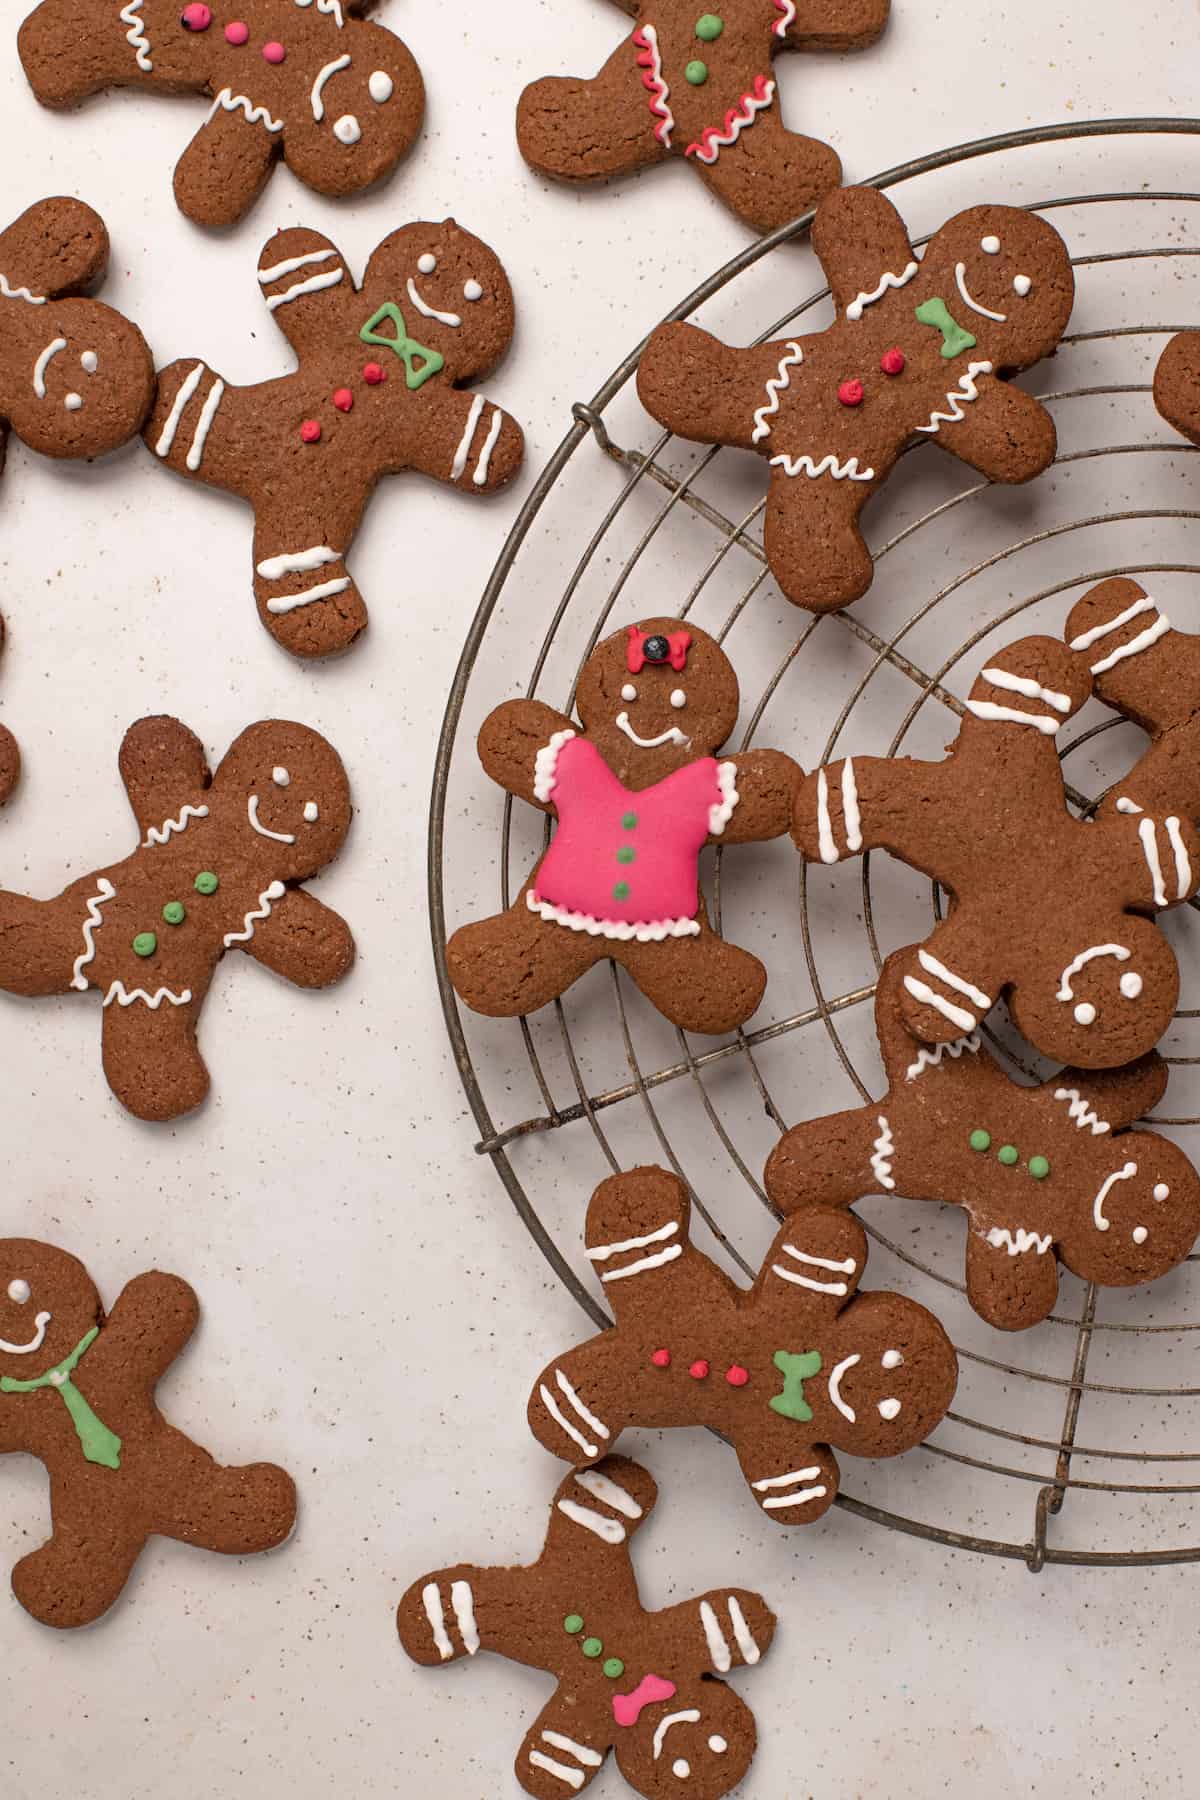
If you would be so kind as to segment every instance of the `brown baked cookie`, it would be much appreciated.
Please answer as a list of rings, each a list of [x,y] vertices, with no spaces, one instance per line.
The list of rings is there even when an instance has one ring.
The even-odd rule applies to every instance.
[[[684,1183],[660,1167],[644,1167],[608,1178],[595,1190],[587,1212],[586,1246],[615,1313],[615,1325],[551,1363],[533,1387],[527,1413],[533,1434],[551,1453],[581,1464],[602,1455],[627,1427],[707,1426],[730,1439],[755,1499],[767,1515],[785,1526],[813,1523],[832,1506],[840,1480],[835,1448],[862,1457],[893,1457],[923,1441],[941,1420],[952,1400],[957,1378],[956,1352],[936,1318],[916,1302],[894,1293],[857,1294],[867,1254],[867,1237],[854,1217],[821,1206],[798,1212],[778,1233],[750,1290],[743,1290],[687,1239],[691,1205]]]
[[[100,1617],[117,1600],[148,1537],[157,1534],[224,1554],[241,1555],[273,1548],[288,1536],[295,1520],[296,1490],[285,1470],[268,1463],[225,1468],[163,1418],[154,1391],[191,1336],[200,1315],[196,1294],[180,1277],[152,1270],[130,1281],[107,1316],[86,1267],[68,1252],[29,1239],[0,1240],[0,1451],[30,1453],[43,1463],[49,1478],[52,1530],[48,1541],[15,1564],[12,1588],[21,1605],[42,1623],[61,1628],[82,1626]]]
[[[1088,664],[1054,638],[1029,637],[1005,647],[974,681],[958,736],[941,762],[859,756],[818,769],[797,791],[792,836],[807,861],[829,863],[879,847],[933,878],[952,895],[952,909],[915,953],[907,952],[898,1009],[909,1032],[925,1043],[950,1042],[973,1030],[1003,992],[1019,1030],[1047,1057],[1091,1069],[1120,1067],[1152,1050],[1171,1020],[1180,981],[1174,953],[1148,915],[1185,900],[1200,886],[1200,836],[1187,818],[1122,815],[1087,823],[1068,812],[1054,737],[1092,694]]]
[[[522,460],[524,439],[518,423],[483,397],[460,390],[490,373],[509,347],[514,327],[513,295],[500,261],[482,241],[448,221],[410,224],[390,234],[373,253],[360,289],[331,240],[306,227],[280,231],[264,246],[257,275],[268,309],[296,353],[299,366],[292,374],[244,388],[228,384],[201,361],[189,358],[160,371],[157,404],[143,436],[158,456],[185,477],[237,494],[255,508],[254,589],[262,622],[282,646],[300,657],[322,657],[346,649],[366,626],[367,608],[346,567],[345,558],[376,483],[383,475],[416,469],[467,494],[492,493],[512,479]]]
[[[889,1086],[880,1101],[798,1125],[783,1135],[766,1165],[765,1184],[772,1203],[785,1213],[817,1204],[842,1206],[877,1192],[960,1205],[968,1215],[966,1282],[968,1299],[981,1317],[1002,1330],[1020,1330],[1038,1323],[1052,1312],[1058,1292],[1057,1260],[1081,1278],[1105,1287],[1129,1286],[1156,1279],[1184,1260],[1200,1229],[1200,1179],[1181,1149],[1165,1138],[1127,1128],[1160,1099],[1167,1082],[1166,1066],[1156,1054],[1121,1069],[1092,1072],[1066,1068],[1034,1088],[1011,1081],[974,1033],[931,1050],[917,1046],[899,1021],[904,975],[912,950],[894,953],[883,965],[876,992],[876,1026]]]
[[[888,200],[872,189],[850,188],[829,195],[817,212],[811,239],[830,285],[837,318],[826,330],[744,349],[730,347],[693,325],[676,321],[657,327],[640,359],[638,393],[654,419],[685,438],[755,451],[770,464],[764,543],[771,569],[787,599],[816,613],[841,607],[865,594],[873,577],[873,561],[860,530],[859,517],[908,444],[929,440],[997,482],[1026,482],[1051,464],[1057,447],[1053,419],[1040,402],[1005,379],[1055,350],[1071,312],[1074,284],[1067,248],[1049,223],[1022,209],[984,204],[959,213],[937,232],[918,261],[900,216]]]
[[[591,1784],[610,1749],[627,1784],[649,1800],[684,1794],[691,1800],[721,1800],[744,1778],[758,1740],[753,1716],[738,1694],[718,1677],[759,1662],[771,1644],[777,1620],[758,1593],[722,1589],[654,1612],[643,1609],[628,1544],[657,1503],[657,1486],[645,1469],[622,1457],[609,1457],[594,1469],[566,1477],[556,1492],[544,1549],[532,1566],[487,1568],[463,1564],[421,1577],[400,1601],[397,1623],[402,1644],[415,1663],[433,1667],[487,1650],[551,1675],[556,1691],[527,1732],[514,1766],[518,1783],[537,1800],[558,1800]]]
[[[517,139],[523,158],[539,173],[575,183],[597,181],[681,156],[700,172],[707,186],[752,227],[765,233],[798,216],[841,182],[841,160],[827,144],[785,128],[770,71],[773,57],[783,49],[846,51],[867,47],[879,37],[888,18],[889,0],[727,0],[719,13],[699,12],[693,0],[617,0],[638,24],[593,80],[545,78],[525,88],[518,106]]]
[[[1065,633],[1071,647],[1089,666],[1097,698],[1143,728],[1153,740],[1143,756],[1101,802],[1099,816],[1180,813],[1194,822],[1200,820],[1200,636],[1179,631],[1137,581],[1112,577],[1093,588],[1071,608]]]
[[[213,100],[209,114],[175,168],[176,204],[194,222],[212,226],[232,225],[251,207],[280,157],[306,187],[332,197],[356,194],[392,172],[421,129],[425,93],[419,69],[406,46],[390,31],[362,19],[375,0],[217,0],[211,5],[172,0],[41,0],[20,28],[18,52],[38,101],[51,108],[71,108],[108,87],[135,86],[171,95],[196,94]]]
[[[93,989],[103,994],[102,1061],[110,1087],[127,1110],[144,1120],[171,1120],[201,1103],[210,1081],[196,1041],[200,1011],[216,966],[228,949],[239,949],[298,986],[315,989],[334,983],[350,968],[355,948],[346,922],[299,886],[335,857],[350,825],[351,807],[346,771],[330,743],[307,727],[286,721],[261,721],[242,732],[212,775],[199,739],[175,718],[149,717],[131,726],[120,748],[119,767],[142,841],[123,861],[75,880],[56,900],[40,901],[0,890],[0,989],[27,997]]]
[[[16,740],[6,727],[0,726],[0,805],[4,804],[11,795],[19,781],[21,765],[20,753]],[[5,625],[0,617],[0,650],[2,650],[5,636]]]
[[[1180,332],[1167,343],[1156,368],[1153,385],[1153,394],[1156,406],[1161,416],[1192,443],[1200,445],[1200,332]]]
[[[109,259],[110,239],[101,217],[78,199],[58,197],[36,202],[0,235],[0,470],[4,463],[9,430],[35,451],[60,459],[89,459],[115,449],[137,435],[150,407],[155,385],[151,353],[136,325],[102,302],[83,296],[103,276]]]
[[[758,959],[713,932],[698,885],[698,857],[705,844],[765,841],[785,833],[799,768],[782,752],[755,748],[716,760],[738,717],[739,691],[734,670],[716,641],[698,628],[658,617],[615,633],[595,648],[580,677],[576,698],[580,725],[536,699],[506,702],[490,714],[479,735],[480,761],[497,784],[557,819],[556,835],[519,896],[506,912],[459,929],[447,944],[447,966],[453,986],[470,1008],[493,1017],[523,1016],[556,999],[596,962],[617,961],[664,1017],[686,1030],[717,1034],[733,1029],[755,1012],[767,975]]]

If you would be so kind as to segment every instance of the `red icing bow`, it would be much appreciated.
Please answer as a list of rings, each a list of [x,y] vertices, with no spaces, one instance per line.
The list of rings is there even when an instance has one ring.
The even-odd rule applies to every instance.
[[[680,672],[685,669],[688,649],[692,641],[690,631],[681,630],[668,634],[644,633],[635,624],[628,628],[627,662],[630,673],[639,673],[648,662],[653,667],[667,662],[673,670]]]

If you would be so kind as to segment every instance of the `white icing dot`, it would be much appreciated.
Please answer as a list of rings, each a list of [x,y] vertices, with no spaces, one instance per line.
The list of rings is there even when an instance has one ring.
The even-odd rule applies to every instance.
[[[901,1403],[899,1399],[892,1397],[888,1397],[878,1403],[878,1410],[882,1419],[889,1422],[897,1417],[901,1410]]]
[[[381,70],[376,70],[370,75],[368,83],[368,90],[373,101],[379,104],[383,104],[390,100],[394,91],[394,84],[390,75]]]
[[[1001,247],[999,238],[994,235],[988,235],[981,238],[980,247],[986,254],[993,255],[998,254]]]
[[[314,801],[310,801],[305,804],[303,811],[303,818],[305,822],[310,823],[316,822],[319,817],[319,809],[318,804]]]
[[[904,1361],[902,1353],[894,1349],[888,1349],[881,1358],[881,1365],[883,1369],[890,1370],[902,1365]]]
[[[17,1278],[9,1283],[7,1291],[10,1299],[19,1304],[24,1304],[29,1300],[31,1291],[28,1283],[23,1279]]]
[[[289,772],[285,767],[277,766],[273,769],[272,776],[273,783],[282,788],[289,787],[291,778]]]
[[[1013,281],[1014,291],[1021,297],[1027,296],[1033,286],[1031,278],[1023,274],[1018,274]]]
[[[1130,999],[1135,999],[1141,994],[1143,986],[1142,977],[1134,970],[1121,975],[1119,985],[1122,995]]]
[[[465,299],[470,302],[478,302],[483,296],[483,287],[475,278],[470,278],[464,285],[463,291]]]
[[[99,359],[95,351],[88,350],[81,354],[81,365],[87,374],[93,374],[97,371]]]
[[[1146,1227],[1140,1225],[1135,1227],[1131,1235],[1134,1243],[1140,1245],[1144,1243],[1149,1235]]]
[[[77,392],[69,392],[66,396],[64,402],[65,409],[72,413],[82,408],[84,403],[82,398]]]
[[[352,114],[347,114],[340,117],[333,126],[333,134],[343,145],[350,146],[355,144],[361,139],[362,133],[360,125],[356,117]]]
[[[715,1754],[724,1754],[728,1748],[727,1741],[719,1735],[712,1735],[708,1741],[708,1748]]]
[[[681,688],[677,688],[670,694],[670,703],[673,708],[678,709],[682,709],[686,704],[686,692]]]
[[[1170,1192],[1169,1186],[1165,1183],[1160,1183],[1156,1184],[1153,1190],[1153,1198],[1157,1201],[1161,1202],[1169,1198]]]
[[[636,700],[638,691],[635,685],[631,683],[625,683],[621,690],[621,698],[627,702],[632,702]]]
[[[681,1758],[675,1761],[673,1765],[673,1774],[681,1779],[686,1779],[691,1773],[690,1765],[685,1759]]]
[[[419,272],[426,275],[433,273],[437,267],[437,257],[428,252],[421,255],[417,264]]]
[[[1088,1002],[1081,1002],[1074,1007],[1074,1016],[1077,1022],[1084,1025],[1089,1025],[1095,1021],[1096,1015],[1096,1007]]]

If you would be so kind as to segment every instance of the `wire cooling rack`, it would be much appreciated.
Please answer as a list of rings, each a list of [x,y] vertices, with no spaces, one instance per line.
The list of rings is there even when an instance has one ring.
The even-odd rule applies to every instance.
[[[700,1239],[732,1272],[751,1275],[775,1227],[758,1175],[779,1130],[882,1091],[869,1002],[884,954],[926,933],[943,897],[886,856],[828,871],[803,868],[785,842],[738,849],[724,883],[718,850],[708,884],[718,928],[761,955],[771,975],[764,1004],[745,1030],[715,1041],[668,1028],[612,965],[602,964],[553,1006],[524,1021],[483,1020],[461,1011],[445,974],[446,928],[509,904],[544,843],[544,823],[488,785],[475,760],[474,733],[489,708],[521,687],[570,712],[577,674],[600,635],[646,612],[692,617],[726,644],[743,683],[739,748],[755,740],[789,750],[806,767],[843,753],[936,755],[955,731],[974,672],[1000,644],[1034,630],[1059,635],[1071,601],[1108,574],[1140,578],[1184,628],[1200,629],[1200,464],[1158,419],[1149,396],[1154,363],[1169,333],[1200,320],[1200,193],[1180,184],[1181,171],[1200,179],[1200,120],[1109,120],[1022,131],[949,149],[881,175],[919,244],[952,212],[985,198],[1029,205],[1054,221],[1072,250],[1079,299],[1060,353],[1025,380],[1055,413],[1060,449],[1054,469],[1024,490],[996,488],[928,448],[904,460],[866,515],[877,570],[873,590],[853,611],[814,618],[785,604],[770,577],[760,539],[766,485],[758,461],[730,450],[699,450],[656,431],[631,390],[641,344],[586,403],[535,484],[496,565],[468,635],[448,702],[436,761],[429,842],[429,911],[447,1032],[486,1155],[551,1268],[594,1322],[608,1321],[581,1274],[582,1209],[596,1180],[644,1160],[669,1163],[693,1188]],[[963,1219],[958,1210],[880,1199],[861,1208],[873,1244],[866,1285],[906,1290],[933,1307],[956,1341],[962,1374],[954,1408],[926,1446],[890,1464],[849,1463],[839,1504],[848,1514],[958,1548],[1045,1563],[1129,1564],[1200,1560],[1200,1338],[1197,1258],[1152,1288],[1101,1292],[1065,1274],[1053,1317],[1016,1338],[989,1330],[965,1304]],[[677,307],[735,343],[780,336],[799,318],[816,330],[833,315],[806,238],[809,214],[730,261]],[[1164,1046],[1173,1073],[1157,1124],[1200,1158],[1200,925],[1194,903],[1164,922],[1182,962],[1182,1004]],[[1138,732],[1092,703],[1062,753],[1071,801],[1082,816],[1143,745]],[[1045,1074],[1001,1017],[988,1036],[1017,1078]]]

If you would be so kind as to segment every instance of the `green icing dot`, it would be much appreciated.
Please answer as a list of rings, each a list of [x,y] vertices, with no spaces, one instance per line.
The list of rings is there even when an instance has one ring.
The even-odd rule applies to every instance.
[[[1017,1148],[1010,1144],[1005,1144],[998,1150],[998,1161],[1005,1166],[1011,1166],[1017,1163],[1019,1156]]]
[[[170,901],[163,907],[162,912],[163,919],[169,924],[176,926],[182,924],[186,917],[186,909],[180,901]]]
[[[132,941],[132,948],[135,954],[144,958],[153,955],[157,948],[157,936],[152,932],[146,931],[136,935]]]
[[[638,823],[638,815],[634,812],[627,812],[622,815],[621,822],[622,829],[627,830],[632,830],[636,828]]]
[[[570,1613],[564,1620],[564,1629],[568,1634],[576,1635],[583,1629],[584,1619],[576,1613]]]
[[[628,882],[624,881],[619,881],[614,886],[612,890],[612,896],[615,900],[624,901],[629,898],[630,890]]]
[[[1040,1180],[1045,1178],[1050,1173],[1050,1164],[1044,1156],[1036,1155],[1029,1160],[1029,1173],[1036,1179]]]
[[[636,851],[632,846],[624,845],[616,851],[616,859],[618,863],[626,865],[631,864],[636,860]]]
[[[976,1151],[981,1152],[988,1150],[991,1144],[991,1135],[984,1129],[975,1129],[970,1133],[969,1142],[971,1148]]]
[[[217,891],[219,884],[218,876],[210,871],[202,871],[195,877],[194,886],[197,891],[204,895],[211,895]]]
[[[722,33],[724,28],[723,21],[719,16],[707,12],[698,19],[695,29],[695,36],[703,42],[714,42]]]
[[[701,60],[697,59],[688,62],[684,70],[685,78],[689,85],[698,86],[704,85],[708,79],[708,66]]]
[[[625,1668],[623,1661],[616,1657],[606,1659],[603,1664],[603,1672],[606,1677],[614,1680],[623,1675]]]
[[[581,1648],[585,1656],[592,1659],[598,1658],[602,1654],[603,1646],[601,1639],[590,1637],[583,1641]]]

